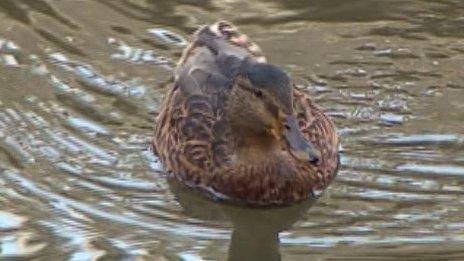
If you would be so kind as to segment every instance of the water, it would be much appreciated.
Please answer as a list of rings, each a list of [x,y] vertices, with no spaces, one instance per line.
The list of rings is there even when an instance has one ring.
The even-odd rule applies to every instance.
[[[464,3],[459,0],[426,1],[414,0],[216,1],[92,0],[80,1],[2,0],[0,4],[0,228],[0,259],[75,260],[198,260],[205,259],[258,260],[357,259],[436,260],[464,259],[464,73]],[[199,24],[210,23],[219,19],[231,20],[261,45],[269,60],[290,72],[300,88],[305,88],[336,122],[343,146],[342,167],[337,178],[320,200],[282,209],[248,209],[212,202],[164,177],[161,165],[148,149],[151,137],[154,116],[172,78],[172,70],[190,34]]]

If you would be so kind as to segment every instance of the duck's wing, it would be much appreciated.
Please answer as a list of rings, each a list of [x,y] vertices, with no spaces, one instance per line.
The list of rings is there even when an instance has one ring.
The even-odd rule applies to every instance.
[[[164,163],[166,170],[182,176],[183,180],[190,180],[195,183],[201,182],[205,183],[210,169],[219,167],[227,161],[231,151],[229,128],[224,116],[224,109],[230,88],[242,61],[248,57],[253,57],[263,60],[260,50],[254,45],[244,41],[245,36],[239,33],[237,29],[227,22],[219,22],[212,25],[203,27],[196,32],[191,43],[184,51],[175,72],[175,83],[167,95],[159,113],[155,127],[154,150]]]
[[[205,26],[199,29],[194,35],[192,41],[184,51],[182,56],[178,64],[175,74],[176,84],[180,87],[182,92],[187,96],[195,94],[209,94],[214,93],[220,90],[229,88],[237,75],[244,60],[251,59],[261,62],[265,60],[260,48],[254,43],[250,41],[246,35],[240,33],[236,27],[226,21],[221,21],[209,26]]]
[[[317,106],[313,103],[308,95],[302,91],[294,88],[294,108],[296,113],[300,128],[306,138],[314,144],[316,148],[321,152],[321,158],[318,164],[317,170],[318,179],[322,181],[321,188],[325,188],[335,176],[339,165],[339,156],[338,152],[339,146],[339,141],[334,124],[330,118]]]

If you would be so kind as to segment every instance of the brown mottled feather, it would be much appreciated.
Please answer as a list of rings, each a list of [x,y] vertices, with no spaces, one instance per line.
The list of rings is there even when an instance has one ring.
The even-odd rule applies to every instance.
[[[273,158],[254,164],[237,161],[234,155],[234,144],[228,122],[225,107],[230,89],[230,79],[216,68],[216,58],[214,52],[201,44],[197,36],[206,28],[221,38],[218,42],[219,47],[241,58],[250,57],[260,62],[265,62],[265,58],[257,45],[251,42],[233,26],[226,22],[219,22],[213,25],[199,30],[194,37],[194,41],[185,49],[176,72],[176,82],[167,95],[156,122],[154,134],[154,150],[165,166],[165,170],[189,185],[215,192],[231,198],[257,204],[279,204],[299,201],[307,198],[315,191],[324,189],[335,176],[338,165],[338,139],[332,122],[319,108],[312,103],[307,94],[294,88],[294,107],[300,127],[304,135],[322,154],[319,163],[315,165],[308,162],[302,163],[291,156],[287,151],[286,145],[282,143],[282,152]]]

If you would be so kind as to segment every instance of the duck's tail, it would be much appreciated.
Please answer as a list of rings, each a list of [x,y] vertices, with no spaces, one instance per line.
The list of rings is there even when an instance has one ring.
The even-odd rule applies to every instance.
[[[254,42],[250,40],[248,36],[240,32],[236,26],[229,22],[225,21],[219,21],[214,24],[203,26],[195,32],[192,41],[184,51],[182,57],[179,62],[179,66],[185,62],[196,47],[202,46],[206,46],[214,51],[239,52],[243,53],[257,61],[262,63],[266,62],[266,58],[260,47]]]

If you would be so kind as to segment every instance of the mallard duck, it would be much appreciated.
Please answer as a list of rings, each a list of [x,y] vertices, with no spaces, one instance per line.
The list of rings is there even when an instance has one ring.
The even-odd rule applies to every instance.
[[[339,142],[332,121],[310,99],[306,93],[295,88],[289,75],[280,68],[267,62],[260,48],[229,22],[221,21],[209,26],[205,26],[196,31],[191,42],[184,51],[175,71],[174,83],[168,93],[157,117],[154,132],[153,150],[164,165],[166,171],[188,186],[203,190],[214,196],[259,205],[287,204],[310,198],[327,187],[336,174],[339,160],[338,151]]]

